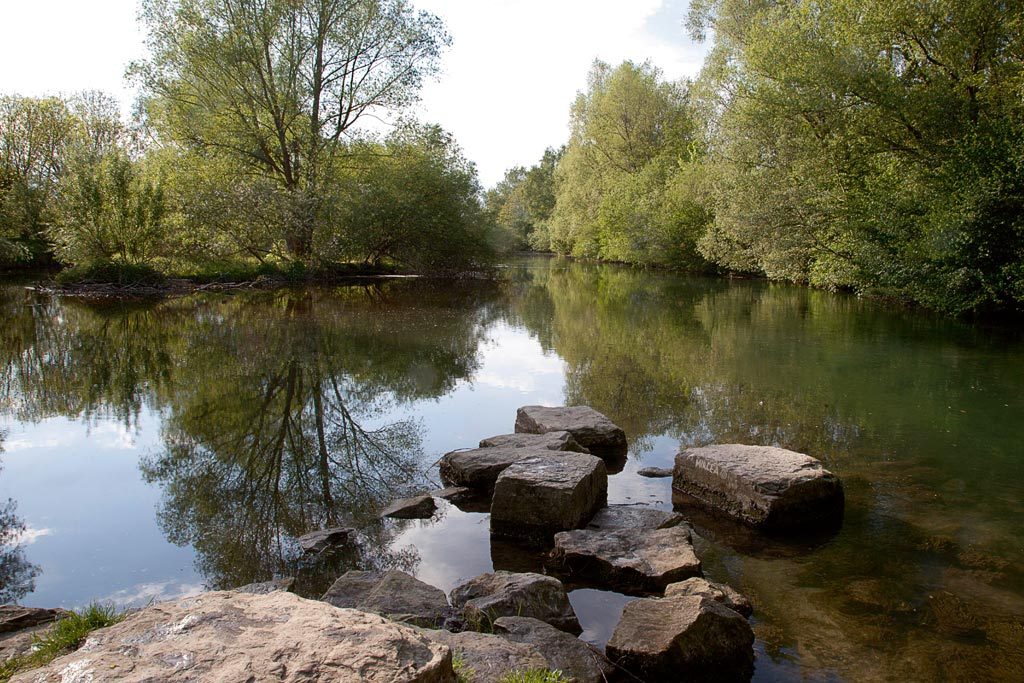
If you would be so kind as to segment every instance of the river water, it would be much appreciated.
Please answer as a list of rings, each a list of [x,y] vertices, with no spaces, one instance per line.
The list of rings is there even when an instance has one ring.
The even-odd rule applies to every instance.
[[[610,478],[609,502],[672,507],[670,480],[638,477],[640,466],[670,466],[680,445],[735,442],[778,445],[815,455],[844,480],[848,502],[842,529],[833,537],[798,543],[779,543],[690,510],[707,576],[740,588],[755,604],[756,680],[1019,680],[1024,664],[1024,336],[1019,329],[965,323],[850,297],[755,281],[692,278],[536,257],[508,264],[501,282],[400,280],[363,285],[195,295],[156,303],[91,303],[47,296],[10,284],[0,290],[0,600],[71,608],[97,600],[133,605],[285,575],[298,577],[299,592],[315,597],[348,568],[401,568],[445,590],[483,571],[543,569],[544,557],[489,539],[487,515],[443,505],[434,520],[378,523],[375,512],[396,497],[436,485],[439,455],[512,430],[517,406],[529,404],[591,404],[625,429],[631,448],[626,468]],[[629,597],[584,588],[571,594],[588,640],[603,646]],[[293,539],[309,530],[335,524],[359,525],[367,539],[360,552],[304,560]]]

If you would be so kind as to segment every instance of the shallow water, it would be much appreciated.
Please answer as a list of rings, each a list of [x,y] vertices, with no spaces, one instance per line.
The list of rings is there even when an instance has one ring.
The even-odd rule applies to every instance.
[[[544,558],[489,538],[486,514],[443,506],[435,520],[378,524],[374,512],[394,497],[436,484],[434,463],[442,453],[512,429],[516,407],[526,404],[589,404],[612,417],[631,437],[626,469],[610,478],[610,502],[672,507],[670,481],[639,478],[640,466],[669,466],[679,445],[735,441],[778,445],[817,455],[846,482],[847,509],[842,531],[828,539],[781,544],[690,510],[706,575],[747,592],[755,604],[756,680],[1014,680],[1024,668],[1024,461],[1024,338],[1019,330],[963,323],[847,297],[760,282],[698,279],[538,258],[512,263],[504,283],[397,280],[376,285],[200,295],[154,304],[92,304],[44,296],[14,285],[0,288],[0,459],[0,498],[17,506],[0,509],[0,540],[18,540],[0,551],[0,600],[72,608],[96,599],[135,604],[285,575],[297,575],[301,593],[315,596],[347,568],[398,567],[446,590],[484,570],[542,568]],[[369,539],[362,552],[304,561],[292,540],[307,530],[333,524],[358,524]],[[571,595],[589,641],[603,645],[629,597],[582,588]]]

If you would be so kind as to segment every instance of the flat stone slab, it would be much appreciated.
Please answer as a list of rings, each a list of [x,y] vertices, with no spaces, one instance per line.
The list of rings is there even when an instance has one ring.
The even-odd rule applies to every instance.
[[[666,528],[678,525],[684,522],[684,517],[679,513],[647,507],[620,505],[612,505],[598,511],[589,522],[586,529],[601,530],[616,530],[620,529],[645,530],[652,530]]]
[[[753,670],[753,649],[754,635],[745,618],[714,600],[693,596],[636,600],[627,604],[606,649],[609,659],[641,679],[647,681],[707,680],[712,681],[749,680]]]
[[[586,529],[556,533],[552,557],[571,573],[573,581],[579,581],[629,594],[661,592],[670,584],[701,574],[701,563],[693,549],[690,530],[685,526],[675,526],[670,528],[638,531],[630,529],[599,531]]]
[[[500,446],[449,452],[443,456],[439,464],[441,478],[446,485],[470,488],[481,491],[491,491],[502,472],[513,464],[527,457],[538,456],[554,458],[569,455],[576,455],[565,451],[555,451],[542,447],[530,447]]]
[[[318,553],[333,547],[347,545],[356,533],[354,529],[343,527],[336,527],[327,529],[314,531],[297,538],[298,545],[307,553]]]
[[[408,623],[427,628],[441,628],[453,614],[444,592],[403,572],[395,570],[385,572],[352,570],[340,577],[321,598],[322,601],[341,608],[352,608],[385,616],[393,620]]]
[[[380,513],[380,517],[400,519],[429,519],[436,511],[436,504],[432,495],[422,495],[395,501]]]
[[[602,460],[591,455],[575,454],[568,457],[530,456],[517,461],[505,469],[496,480],[491,507],[490,525],[492,534],[542,544],[548,544],[555,532],[585,526],[597,510],[606,505],[608,481],[607,468]]]
[[[841,481],[813,457],[780,448],[731,444],[685,449],[676,456],[673,484],[675,502],[683,504],[693,501],[760,528],[785,531],[808,530],[835,524],[842,520],[844,497]]]
[[[547,669],[561,671],[566,678],[577,683],[603,683],[614,678],[617,672],[613,664],[595,647],[542,621],[527,617],[501,617],[494,622],[494,632],[514,642],[530,645],[537,649],[547,662]]]
[[[530,617],[545,622],[562,631],[579,634],[581,627],[562,583],[556,579],[542,574],[498,571],[477,576],[452,590],[450,598],[453,606],[461,610],[467,623],[474,629],[490,630],[495,620],[501,617],[512,616]]]
[[[18,683],[118,683],[221,681],[363,681],[371,683],[455,683],[451,650],[412,627],[390,621],[378,615],[333,607],[322,602],[306,600],[288,592],[254,595],[230,591],[209,593],[144,608],[117,625],[93,632],[79,650],[57,659],[42,668],[28,671],[12,678]]]
[[[566,431],[554,431],[542,434],[524,433],[518,433],[501,435],[485,438],[479,442],[479,448],[501,447],[532,448],[544,448],[549,450],[587,453],[591,453],[588,449],[577,442],[571,433]]]
[[[701,577],[694,577],[681,582],[671,584],[665,588],[665,597],[688,596],[695,596],[704,597],[714,600],[735,611],[745,617],[750,617],[754,611],[748,598],[730,586],[719,583],[711,582]]]
[[[673,468],[646,467],[638,470],[637,475],[648,478],[668,478],[673,476]]]
[[[515,433],[542,434],[550,432],[563,431],[571,433],[577,442],[596,455],[619,457],[627,451],[627,443],[624,431],[602,414],[587,406],[563,407],[525,406],[518,409],[515,427]]]
[[[502,683],[509,674],[548,669],[547,659],[536,648],[529,644],[521,643],[497,635],[474,632],[451,633],[446,631],[432,631],[427,635],[435,641],[448,647],[462,659],[463,668],[460,673],[472,683]]]

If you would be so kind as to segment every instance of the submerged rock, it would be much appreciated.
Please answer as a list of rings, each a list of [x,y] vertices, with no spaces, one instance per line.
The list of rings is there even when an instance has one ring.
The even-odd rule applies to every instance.
[[[842,483],[815,458],[781,448],[728,444],[687,449],[677,454],[673,480],[676,502],[682,504],[692,501],[725,513],[748,524],[772,530],[790,530],[813,529],[838,523],[842,519],[844,500]]]
[[[291,577],[286,577],[268,581],[251,583],[234,589],[237,592],[259,595],[267,594],[278,591],[283,591],[292,592],[295,584],[295,578]]]
[[[256,595],[228,591],[209,593],[144,608],[117,625],[93,632],[82,648],[45,666],[13,677],[19,683],[55,683],[62,682],[119,683],[217,681],[347,681],[423,683],[455,683],[451,650],[413,628],[376,615],[334,607],[285,592]]]
[[[651,530],[672,527],[680,524],[685,520],[681,514],[648,507],[621,505],[612,505],[598,511],[589,522],[586,528],[597,530],[616,530],[620,529],[645,530]]]
[[[715,681],[748,680],[752,672],[754,656],[753,647],[754,635],[745,618],[714,600],[694,595],[659,599],[641,599],[628,603],[606,649],[608,657],[618,665],[645,681]]]
[[[352,608],[379,614],[394,620],[408,623],[427,628],[441,628],[453,614],[443,591],[419,580],[404,572],[394,570],[385,572],[352,570],[340,577],[321,598],[322,601],[341,608]]]
[[[668,585],[701,574],[701,563],[694,552],[689,529],[683,525],[669,528],[639,531],[628,529],[601,531],[586,529],[563,532],[556,535],[552,557],[571,573],[573,582],[579,581],[629,594],[660,592]]]
[[[650,478],[668,478],[673,476],[673,469],[669,468],[649,467],[638,469],[637,474],[640,476]]]
[[[473,632],[452,633],[445,631],[432,631],[427,634],[431,639],[450,648],[463,662],[463,676],[474,683],[501,683],[510,673],[547,669],[547,661],[537,648],[496,635]]]
[[[567,678],[577,683],[603,683],[613,677],[616,672],[615,666],[598,649],[574,636],[560,630],[542,621],[527,617],[501,617],[494,622],[494,632],[512,641],[530,645],[537,649],[546,661],[548,669],[560,671]]]
[[[400,519],[426,519],[431,517],[436,511],[436,504],[432,495],[421,495],[415,497],[402,499],[395,501],[380,513],[381,517]]]
[[[731,587],[725,584],[711,582],[701,577],[694,577],[681,582],[671,584],[665,588],[665,597],[690,596],[706,597],[722,604],[745,617],[750,617],[754,611],[748,598]]]
[[[497,618],[509,616],[531,617],[547,623],[560,630],[576,634],[582,631],[563,584],[555,578],[535,573],[515,573],[499,571],[477,576],[452,590],[450,597],[453,606],[462,610],[466,622],[476,629],[489,629]]]
[[[518,409],[515,427],[515,433],[540,434],[561,431],[570,432],[577,442],[595,454],[603,457],[610,456],[622,456],[627,450],[627,441],[623,431],[606,417],[592,408],[585,406],[565,407],[525,406]]]
[[[494,534],[542,544],[549,543],[555,532],[584,526],[607,501],[607,471],[603,460],[590,455],[578,454],[569,457],[531,456],[518,460],[503,471],[496,481],[491,507],[490,529]]]
[[[299,545],[306,553],[318,553],[330,548],[347,545],[356,533],[354,529],[343,527],[336,527],[323,530],[313,531],[302,536],[297,539]]]
[[[554,431],[541,434],[527,433],[518,433],[501,435],[485,438],[479,442],[479,448],[502,447],[529,448],[537,447],[555,451],[577,452],[589,454],[589,450],[577,442],[571,433],[566,431]]]
[[[449,452],[442,457],[439,466],[441,478],[446,485],[466,487],[483,491],[491,491],[502,472],[513,464],[527,457],[559,457],[570,452],[556,451],[541,447],[527,447],[501,446]]]

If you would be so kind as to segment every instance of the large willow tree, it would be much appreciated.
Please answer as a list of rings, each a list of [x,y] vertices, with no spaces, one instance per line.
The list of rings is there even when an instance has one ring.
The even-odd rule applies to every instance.
[[[142,17],[149,30],[150,61],[133,67],[149,96],[151,115],[164,136],[205,156],[227,163],[242,178],[262,180],[278,192],[287,208],[283,238],[290,258],[309,259],[315,228],[324,211],[324,194],[344,136],[362,119],[400,109],[415,100],[422,80],[436,70],[438,55],[449,40],[439,17],[415,10],[404,0],[143,0]]]

